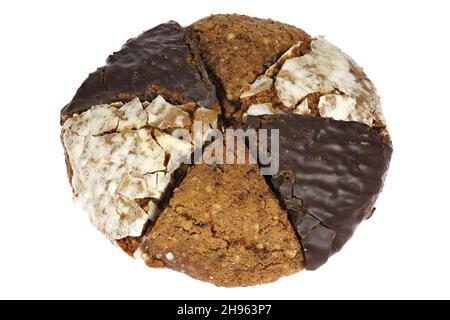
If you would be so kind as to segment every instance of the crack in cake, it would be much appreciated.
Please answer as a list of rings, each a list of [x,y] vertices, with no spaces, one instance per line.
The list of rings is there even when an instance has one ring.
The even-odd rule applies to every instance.
[[[392,152],[392,146],[375,87],[362,70],[348,55],[322,37],[314,38],[296,27],[274,21],[238,15],[214,15],[200,20],[185,28],[173,21],[159,25],[130,40],[117,52],[108,57],[106,65],[91,73],[61,112],[61,138],[65,153],[68,174],[75,198],[79,200],[94,226],[129,255],[143,259],[149,267],[167,267],[219,286],[246,286],[269,282],[304,269],[312,270],[321,266],[349,240],[358,224],[372,215],[376,199],[381,191]],[[210,141],[211,137],[233,128],[272,132],[275,128],[279,134],[279,171],[261,176],[260,172],[267,164],[246,151],[252,162],[242,164],[200,163],[196,157],[206,155],[209,147],[224,144],[223,140]],[[249,150],[263,150],[269,154],[276,153],[273,146],[247,140]]]

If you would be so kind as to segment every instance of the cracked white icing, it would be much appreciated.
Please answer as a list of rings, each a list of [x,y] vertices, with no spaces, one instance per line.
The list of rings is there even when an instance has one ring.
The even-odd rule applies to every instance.
[[[138,98],[125,104],[97,105],[79,115],[74,115],[64,123],[62,131],[63,141],[73,173],[71,181],[75,196],[79,199],[93,224],[111,240],[118,240],[129,236],[136,237],[141,235],[144,227],[149,219],[154,219],[158,212],[156,204],[163,196],[171,182],[173,173],[180,167],[182,160],[193,152],[192,144],[176,138],[162,130],[177,127],[184,127],[190,125],[190,115],[177,106],[168,103],[161,97],[156,97],[145,110]],[[137,203],[138,199],[151,199],[145,210]],[[215,120],[209,125],[217,127],[217,118],[218,112],[214,110]],[[161,130],[153,128],[160,125]]]
[[[249,107],[246,114],[255,116],[267,114],[273,114],[277,111],[275,110],[274,110],[271,103],[265,103],[261,104],[254,104]]]
[[[284,64],[286,60],[298,55],[299,54],[299,50],[304,42],[300,41],[287,50],[286,52],[282,54],[278,60],[271,66],[266,70],[265,75],[269,77],[273,78],[279,70],[278,69]],[[295,53],[297,52],[298,54]]]
[[[348,98],[334,100],[338,102],[332,106],[334,112],[327,112],[331,116],[336,115],[341,118],[337,120],[350,120],[362,122],[371,125],[380,112],[379,98],[376,94],[376,90],[372,83],[363,76],[355,74],[354,68],[360,70],[352,59],[335,46],[323,38],[319,38],[311,41],[311,52],[302,56],[291,58],[286,60],[276,78],[275,85],[277,91],[280,99],[285,107],[294,108],[298,102],[310,93],[319,92],[324,94],[336,92],[352,98],[355,102],[350,113],[348,109],[351,105]],[[346,117],[342,117],[346,112]],[[339,110],[342,106],[343,110]]]
[[[65,125],[67,126],[65,127],[70,126],[71,130],[77,134],[81,136],[84,136],[89,135],[89,128],[90,110],[89,110],[79,115],[74,115],[69,124]]]
[[[145,110],[148,115],[148,124],[162,129],[177,128],[182,128],[190,125],[190,121],[189,114],[181,109],[165,101],[163,97],[157,96]]]
[[[274,109],[271,103],[263,103],[261,104],[254,104],[250,106],[249,107],[246,113],[246,115],[254,116],[265,115],[269,115],[274,114],[278,111]]]
[[[156,138],[157,143],[164,149],[166,153],[170,155],[170,158],[167,164],[167,170],[173,172],[178,168],[180,163],[184,161],[184,157],[189,156],[193,150],[192,148],[192,144],[186,141],[178,139],[171,135],[156,130],[154,134]]]
[[[261,75],[263,76],[258,77],[250,87],[248,91],[243,92],[240,97],[241,99],[252,96],[264,91],[268,90],[272,87],[273,83],[273,79],[265,75]]]
[[[330,94],[328,95],[321,96],[318,104],[319,114],[323,117],[328,117],[332,118],[336,120],[349,120],[352,112],[355,108],[356,102],[353,98],[345,95]]]
[[[194,113],[194,126],[199,126],[200,124],[201,128],[196,128],[193,133],[194,133],[192,137],[193,143],[196,147],[202,146],[208,138],[211,133],[211,130],[218,127],[218,119],[219,111],[202,107],[197,109]]]
[[[104,133],[113,131],[117,129],[119,119],[117,115],[117,108],[112,107],[108,105],[99,105],[92,107],[89,117],[89,131],[91,135],[99,135]]]
[[[129,129],[137,128],[138,129],[144,127],[147,123],[147,119],[148,115],[144,110],[142,105],[138,99],[135,99],[120,108],[118,113],[120,118],[118,129],[119,131],[123,131]]]
[[[296,108],[292,111],[295,113],[302,115],[308,115],[312,112],[311,111],[308,106],[308,99],[304,99],[302,103],[298,104]]]
[[[247,98],[266,90],[274,90],[283,106],[296,113],[306,115],[311,114],[306,96],[313,93],[319,93],[321,97],[318,105],[320,115],[324,117],[331,117],[337,120],[356,121],[372,126],[375,122],[383,120],[380,102],[373,84],[366,77],[359,66],[347,55],[338,48],[323,38],[323,37],[311,40],[311,49],[309,53],[299,56],[293,56],[296,48],[300,48],[301,42],[295,45],[279,58],[277,62],[266,70],[265,75],[261,76],[251,85],[249,90],[242,94],[240,98]]]

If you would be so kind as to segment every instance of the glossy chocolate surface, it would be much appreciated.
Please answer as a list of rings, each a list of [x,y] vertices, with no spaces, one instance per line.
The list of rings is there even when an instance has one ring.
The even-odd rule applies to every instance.
[[[211,83],[185,28],[181,27],[178,23],[172,21],[160,25],[145,32],[136,38],[128,40],[121,50],[108,57],[106,66],[100,67],[86,79],[76,93],[72,101],[61,110],[61,115],[69,115],[82,112],[95,105],[117,101],[126,101],[136,97],[143,99],[152,99],[158,94],[162,94],[178,103],[195,102],[204,107],[212,108],[216,102],[215,88]]]
[[[248,122],[250,127],[268,129],[279,129],[280,141],[280,168],[278,174],[269,177],[270,182],[288,211],[290,219],[302,243],[307,269],[315,269],[327,261],[328,257],[340,250],[352,235],[359,223],[371,216],[376,198],[381,191],[392,152],[391,142],[382,140],[378,131],[360,123],[339,121],[327,118],[311,117],[292,114],[282,114],[273,116],[249,117]]]

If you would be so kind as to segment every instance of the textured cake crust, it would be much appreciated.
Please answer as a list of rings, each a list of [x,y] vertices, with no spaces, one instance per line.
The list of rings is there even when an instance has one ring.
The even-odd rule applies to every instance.
[[[239,97],[245,87],[250,84],[269,67],[287,50],[299,41],[308,41],[310,36],[303,31],[293,26],[267,19],[261,19],[236,14],[232,15],[213,15],[200,20],[191,25],[189,29],[197,43],[202,57],[208,67],[215,76],[223,91],[222,102],[226,110],[225,117],[231,119],[233,114],[239,110]]]
[[[277,200],[260,174],[258,165],[223,165],[211,166],[203,164],[191,167],[180,186],[175,192],[167,208],[161,215],[149,234],[146,251],[143,256],[147,264],[152,267],[168,267],[185,273],[195,278],[221,286],[229,287],[254,285],[274,281],[282,276],[299,271],[302,267],[302,258],[300,245],[287,218],[287,213],[280,208]]]

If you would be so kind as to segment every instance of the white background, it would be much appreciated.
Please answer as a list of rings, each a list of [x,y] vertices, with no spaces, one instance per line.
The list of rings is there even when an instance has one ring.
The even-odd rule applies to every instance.
[[[271,299],[356,298],[450,298],[450,231],[449,186],[450,74],[449,1],[261,1],[130,1],[0,1],[0,140],[0,298],[140,298],[145,299],[196,298],[224,299],[229,298]],[[66,175],[59,135],[59,111],[70,99],[87,74],[103,64],[108,54],[118,50],[127,39],[171,18],[185,25],[212,13],[240,13],[278,20],[299,26],[313,35],[324,35],[352,56],[366,71],[378,88],[395,146],[391,168],[374,217],[362,225],[347,246],[318,271],[301,273],[281,279],[276,283],[249,288],[225,289],[206,284],[169,270],[152,270],[124,255],[91,226],[79,207],[74,205]]]

